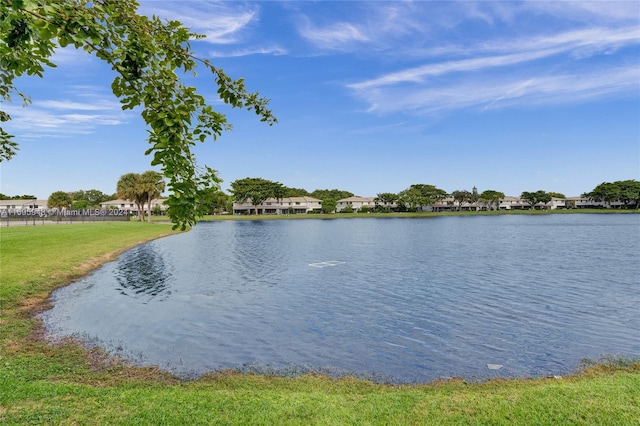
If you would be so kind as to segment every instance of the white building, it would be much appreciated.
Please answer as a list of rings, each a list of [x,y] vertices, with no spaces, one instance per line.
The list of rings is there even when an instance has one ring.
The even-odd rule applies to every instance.
[[[618,208],[625,207],[623,203],[619,201],[608,203],[601,201],[595,201],[590,199],[586,197],[579,196],[577,197],[570,197],[566,198],[565,203],[568,208],[607,208],[611,207],[614,208]]]
[[[303,197],[286,197],[281,199],[271,198],[256,206],[249,199],[243,203],[233,203],[233,210],[234,214],[255,214],[256,208],[259,214],[305,214],[314,211],[320,211],[322,207],[322,201],[312,197],[305,196]]]
[[[13,199],[11,200],[0,200],[0,210],[44,210],[48,208],[47,204],[48,200],[42,200],[32,199],[28,200],[20,199]]]
[[[366,207],[373,211],[376,205],[375,197],[364,197],[354,196],[352,197],[345,198],[337,201],[336,206],[336,211],[340,212],[350,207],[355,213],[363,207]]]
[[[100,207],[103,209],[116,209],[123,210],[127,211],[131,213],[137,213],[137,208],[135,203],[130,200],[117,199],[100,203]],[[165,211],[167,209],[167,205],[165,204],[166,198],[158,198],[151,201],[151,207],[152,213],[156,208],[160,208],[161,211]],[[148,204],[149,203],[145,202],[143,207],[145,212],[148,213]]]

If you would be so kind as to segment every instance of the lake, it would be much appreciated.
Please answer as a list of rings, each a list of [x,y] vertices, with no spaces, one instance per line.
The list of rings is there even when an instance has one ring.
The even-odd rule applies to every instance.
[[[284,375],[319,372],[334,376],[353,375],[384,382],[405,383],[424,382],[454,376],[476,381],[496,377],[534,377],[569,374],[583,358],[596,359],[606,354],[640,358],[640,214],[549,214],[446,217],[225,221],[198,224],[189,232],[157,240],[132,249],[83,279],[52,293],[54,307],[42,315],[46,328],[55,336],[74,336],[142,365],[156,365],[186,379],[208,372],[226,369]]]

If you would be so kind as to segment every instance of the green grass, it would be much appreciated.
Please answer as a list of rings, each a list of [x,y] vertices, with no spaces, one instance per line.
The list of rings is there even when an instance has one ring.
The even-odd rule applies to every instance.
[[[289,378],[259,376],[229,372],[213,374],[191,382],[182,382],[157,369],[132,367],[97,350],[88,350],[70,340],[49,344],[43,339],[41,327],[33,315],[42,309],[49,293],[55,288],[77,278],[139,242],[171,233],[169,225],[133,222],[0,228],[0,424],[279,424],[394,425],[417,424],[550,424],[637,424],[640,417],[640,363],[616,359],[584,364],[585,370],[574,376],[557,379],[511,380],[494,380],[479,384],[467,384],[459,380],[413,386],[382,385],[352,378],[332,379],[318,375]]]
[[[237,221],[254,220],[274,220],[337,219],[362,218],[428,218],[448,216],[485,216],[508,215],[538,215],[563,214],[639,214],[640,210],[626,209],[559,209],[555,210],[520,210],[480,211],[426,212],[356,213],[341,213],[321,214],[317,213],[305,214],[293,214],[287,215],[283,214],[241,215],[224,214],[222,215],[208,215],[198,218],[198,221],[206,222],[211,221],[220,221],[233,220]],[[152,222],[169,222],[168,216],[152,216]]]
[[[58,285],[68,282],[81,276],[110,259],[125,249],[136,245],[143,241],[172,233],[169,225],[151,225],[132,222],[101,222],[97,223],[4,227],[0,228],[0,268],[2,279],[2,286],[0,290],[0,306],[15,303],[18,299],[50,291]]]
[[[566,210],[516,210],[486,211],[434,212],[403,212],[381,213],[343,213],[321,214],[303,214],[281,215],[270,214],[260,215],[208,215],[198,219],[202,221],[233,220],[282,220],[323,219],[358,218],[424,218],[450,216],[484,216],[507,215],[537,215],[560,214],[599,214],[640,213],[640,210],[602,209],[568,209]],[[154,220],[163,220],[159,217],[154,217]]]

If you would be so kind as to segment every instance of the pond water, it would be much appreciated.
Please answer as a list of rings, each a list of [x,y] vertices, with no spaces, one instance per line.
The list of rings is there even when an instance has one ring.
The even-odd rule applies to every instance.
[[[452,376],[478,380],[495,377],[535,377],[573,372],[580,360],[609,354],[640,357],[640,214],[547,214],[455,217],[309,220],[229,221],[197,224],[193,231],[143,244],[77,282],[53,293],[54,308],[41,316],[52,334],[78,337],[141,365],[155,365],[188,379],[207,372],[228,369],[285,375],[316,371],[336,376],[351,374],[384,382],[425,382]]]

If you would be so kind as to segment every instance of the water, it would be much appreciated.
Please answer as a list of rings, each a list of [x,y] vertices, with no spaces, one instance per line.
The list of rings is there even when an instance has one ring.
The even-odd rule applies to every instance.
[[[390,382],[424,382],[451,376],[475,379],[569,374],[583,358],[598,358],[604,354],[640,357],[640,215],[535,215],[285,221],[230,221],[198,224],[192,231],[139,246],[81,280],[54,293],[54,308],[42,315],[48,330],[54,334],[79,337],[142,365],[155,365],[189,379],[209,371],[227,369],[284,374],[318,371],[337,376],[349,374]]]

